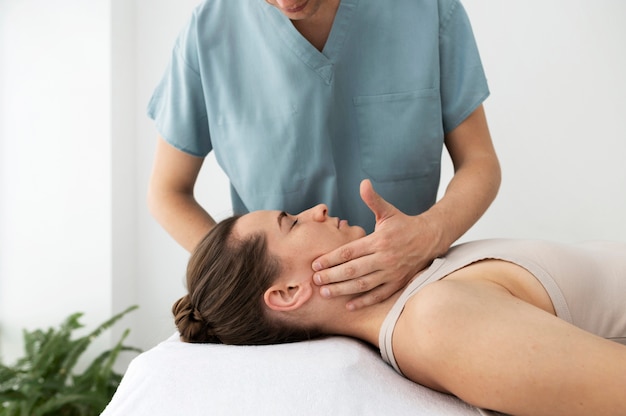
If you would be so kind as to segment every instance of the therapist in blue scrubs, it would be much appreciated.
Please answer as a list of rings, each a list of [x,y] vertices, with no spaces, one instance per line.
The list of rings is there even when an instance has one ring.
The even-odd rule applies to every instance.
[[[216,221],[194,200],[194,186],[205,157],[211,150],[230,181],[233,213],[275,209],[295,213],[321,202],[328,204],[330,213],[374,233],[314,260],[311,270],[323,296],[330,297],[354,293],[364,294],[345,306],[352,310],[387,299],[436,256],[442,254],[479,219],[494,199],[500,184],[500,171],[482,105],[489,91],[468,17],[459,0],[205,0],[198,5],[176,41],[168,68],[149,102],[148,112],[160,133],[149,189],[148,204],[154,216],[183,247],[191,251]],[[440,179],[440,163],[444,144],[456,170],[442,198],[436,200]],[[379,194],[369,186],[366,178],[371,180]]]

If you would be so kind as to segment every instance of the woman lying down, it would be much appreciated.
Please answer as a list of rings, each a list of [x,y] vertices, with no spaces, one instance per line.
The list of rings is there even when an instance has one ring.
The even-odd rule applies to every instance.
[[[379,347],[383,358],[405,377],[436,390],[452,394],[475,406],[515,415],[626,415],[626,308],[626,243],[598,242],[574,245],[524,240],[483,240],[458,245],[415,276],[405,289],[382,303],[354,311],[345,308],[347,298],[322,298],[312,279],[311,263],[313,259],[365,234],[362,229],[327,215],[327,206],[319,205],[294,216],[276,211],[260,211],[222,221],[204,238],[191,257],[187,271],[188,293],[173,305],[176,324],[184,342],[239,344],[271,344],[304,340],[326,334],[347,335]]]

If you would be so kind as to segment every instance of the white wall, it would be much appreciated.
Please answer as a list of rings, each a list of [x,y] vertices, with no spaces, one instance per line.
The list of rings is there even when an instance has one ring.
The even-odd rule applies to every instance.
[[[0,330],[3,352],[9,357],[19,327],[52,324],[73,310],[85,310],[96,321],[132,302],[142,307],[131,321],[136,343],[146,349],[173,333],[170,305],[183,293],[183,277],[187,254],[173,242],[149,215],[144,202],[157,131],[145,115],[145,106],[168,61],[174,40],[197,0],[112,0],[72,1],[0,0],[0,97]],[[464,0],[477,37],[493,95],[486,102],[491,131],[503,166],[503,184],[497,201],[465,239],[497,236],[538,237],[569,241],[593,238],[626,240],[626,169],[622,161],[626,152],[626,79],[626,27],[626,4],[620,0],[509,0]],[[197,197],[219,219],[230,213],[227,182],[210,157],[201,174]],[[93,38],[90,48],[79,48],[85,42],[80,34]],[[444,181],[451,176],[449,162],[444,169]],[[37,52],[53,56],[42,62]],[[31,33],[40,23],[45,32]],[[27,7],[36,8],[38,13],[25,13]],[[114,20],[117,28],[107,35]]]
[[[464,0],[464,4],[471,18],[486,69],[492,94],[486,103],[492,134],[502,163],[503,181],[499,196],[484,218],[466,237],[475,238],[490,236],[538,237],[570,241],[598,238],[626,240],[626,167],[623,161],[626,154],[626,58],[626,3],[620,0],[563,0],[539,1]]]
[[[108,67],[110,84],[110,134],[108,138],[111,152],[110,169],[111,190],[109,203],[111,207],[110,228],[111,232],[110,259],[111,272],[109,276],[111,290],[110,307],[114,314],[134,304],[138,304],[137,295],[137,262],[138,246],[137,207],[143,204],[137,196],[137,154],[136,135],[137,115],[135,111],[135,103],[137,99],[137,90],[136,86],[139,75],[136,70],[136,9],[134,1],[122,0],[109,0],[110,17],[108,24],[110,31],[110,48],[105,53],[109,59]],[[113,342],[117,341],[126,327],[134,328],[128,339],[127,345],[139,345],[137,327],[139,323],[138,311],[125,318],[126,322],[115,326],[113,331]],[[126,361],[120,360],[120,368]]]
[[[8,362],[21,355],[21,329],[54,326],[71,313],[81,311],[85,313],[83,321],[90,329],[111,314],[111,210],[110,77],[108,0],[55,0],[3,0],[0,4],[0,333],[2,357]],[[105,336],[99,343],[108,344]]]
[[[176,36],[190,17],[193,7],[198,4],[197,0],[174,1],[170,0],[137,0],[137,74],[137,101],[136,105],[137,121],[137,194],[139,199],[137,220],[139,229],[137,288],[138,298],[141,308],[138,315],[143,324],[137,329],[139,336],[146,345],[152,345],[173,333],[174,327],[170,310],[173,303],[184,293],[183,280],[188,253],[175,243],[155,221],[148,212],[145,201],[157,134],[152,121],[146,115],[146,108],[152,92],[166,68]],[[198,185],[198,198],[205,207],[219,219],[230,214],[230,200],[226,178],[216,165],[214,158],[210,156],[205,163]]]

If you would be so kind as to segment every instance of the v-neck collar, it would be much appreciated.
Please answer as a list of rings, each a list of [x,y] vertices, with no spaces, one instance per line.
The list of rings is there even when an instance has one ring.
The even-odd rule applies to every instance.
[[[275,7],[265,2],[264,3],[265,9],[270,20],[270,24],[279,31],[279,36],[296,56],[298,56],[303,62],[317,73],[327,84],[331,83],[333,72],[333,64],[337,59],[346,38],[353,15],[359,0],[341,0],[334,19],[328,38],[322,51],[321,52],[308,41],[294,26],[290,20]]]

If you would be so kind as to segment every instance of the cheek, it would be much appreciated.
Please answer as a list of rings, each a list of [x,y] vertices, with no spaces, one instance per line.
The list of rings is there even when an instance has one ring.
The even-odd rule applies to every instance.
[[[322,235],[314,233],[303,233],[300,239],[291,246],[290,251],[290,257],[294,260],[293,263],[297,265],[305,264],[309,270],[313,261],[320,256],[329,252],[341,245],[337,240],[335,236]]]
[[[276,253],[281,262],[281,264],[285,272],[293,273],[294,272],[299,272],[303,270],[307,270],[312,272],[311,266],[313,261],[318,256],[313,253],[318,253],[318,249],[313,247],[309,244],[303,244],[299,242],[294,242],[294,243],[283,246],[281,250],[277,253]]]

